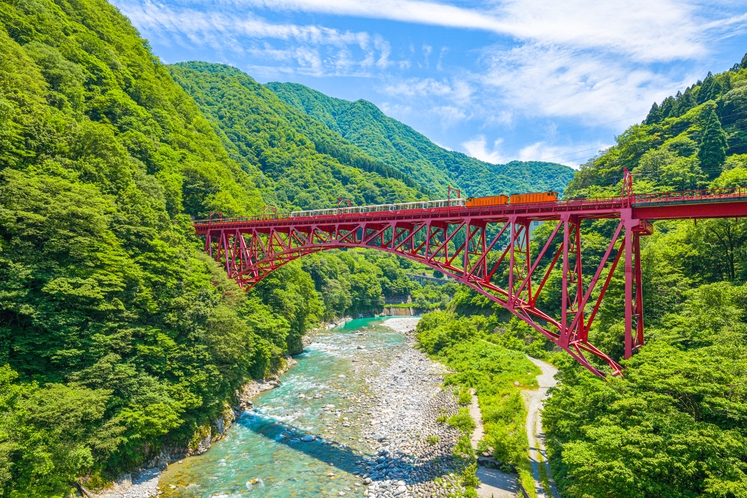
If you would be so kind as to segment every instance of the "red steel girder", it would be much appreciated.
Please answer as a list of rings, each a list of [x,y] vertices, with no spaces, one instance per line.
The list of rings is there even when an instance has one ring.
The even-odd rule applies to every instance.
[[[583,314],[584,308],[605,269],[613,251],[620,257],[627,245],[620,245],[621,226],[637,236],[637,222],[621,220],[594,278],[585,286],[579,270],[582,256],[580,222],[565,214],[532,261],[530,247],[530,219],[513,216],[504,221],[461,219],[441,220],[437,228],[427,221],[360,223],[317,224],[302,220],[282,231],[212,227],[206,234],[206,251],[225,267],[229,275],[248,290],[274,270],[293,260],[318,251],[350,247],[369,248],[393,253],[427,265],[456,279],[499,304],[569,353],[588,369],[598,375],[605,374],[598,364],[590,362],[588,355],[596,356],[609,366],[612,373],[619,374],[622,368],[612,359],[589,343],[587,333],[597,309],[587,319]],[[634,253],[625,262],[630,263],[636,291],[629,312],[630,334],[626,335],[626,354],[642,343],[642,314],[637,311],[640,307],[640,261]],[[536,305],[558,262],[561,263],[563,292],[560,319],[545,312]],[[599,304],[609,284],[608,278],[597,300]],[[560,244],[553,257],[548,251],[552,244]],[[570,287],[572,267],[577,277],[575,285]]]

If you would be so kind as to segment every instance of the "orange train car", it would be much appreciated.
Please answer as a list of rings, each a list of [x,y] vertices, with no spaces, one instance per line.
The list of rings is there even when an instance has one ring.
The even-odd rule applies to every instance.
[[[510,197],[510,204],[527,204],[534,203],[557,202],[558,198],[558,192],[549,191],[547,192],[528,193],[520,194],[512,194]]]
[[[479,207],[484,206],[505,205],[509,202],[509,197],[504,195],[500,195],[496,196],[476,197],[478,198],[471,197],[467,199],[466,204],[467,207]]]

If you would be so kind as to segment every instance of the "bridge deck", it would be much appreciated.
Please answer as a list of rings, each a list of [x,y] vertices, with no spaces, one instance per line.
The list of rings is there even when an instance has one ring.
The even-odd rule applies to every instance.
[[[246,217],[225,219],[199,220],[194,222],[195,231],[202,236],[209,230],[217,228],[252,229],[272,228],[276,230],[286,227],[304,225],[337,225],[341,223],[382,222],[400,221],[404,223],[421,221],[425,219],[452,223],[457,220],[468,219],[490,222],[506,221],[515,216],[530,221],[543,221],[560,220],[566,213],[582,219],[620,218],[621,211],[629,206],[629,199],[618,197],[598,200],[574,200],[546,203],[492,206],[438,208],[343,214],[308,217],[291,217],[287,215],[276,215],[260,217]],[[732,218],[747,217],[747,189],[734,193],[709,195],[675,196],[671,193],[656,195],[647,194],[633,198],[631,218],[646,220],[718,218]]]

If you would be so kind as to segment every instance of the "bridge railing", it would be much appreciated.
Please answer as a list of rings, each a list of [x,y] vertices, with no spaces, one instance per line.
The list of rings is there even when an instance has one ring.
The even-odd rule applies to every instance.
[[[193,220],[193,225],[198,226],[225,223],[245,222],[256,221],[263,221],[270,220],[285,219],[289,217],[290,213],[279,213],[275,214],[268,214],[251,216],[222,218],[216,218]]]
[[[386,214],[466,212],[470,213],[487,209],[496,209],[508,212],[524,209],[532,209],[553,206],[561,210],[576,209],[591,209],[607,207],[611,205],[622,205],[631,200],[635,204],[677,203],[739,198],[747,198],[747,187],[731,187],[727,188],[714,188],[699,190],[647,193],[648,194],[633,194],[632,199],[620,196],[608,197],[567,199],[555,202],[498,205],[494,206],[466,207],[446,207],[390,211],[370,211],[351,213],[339,211],[335,213],[335,208],[329,209],[330,213],[314,217],[333,220],[342,217],[378,216]],[[193,221],[194,226],[205,226],[218,224],[279,220],[286,220],[291,218],[291,213],[266,213],[262,215],[226,218],[213,218]]]
[[[662,192],[643,194],[635,194],[633,202],[636,204],[651,203],[668,203],[687,202],[737,198],[747,197],[747,187],[730,187],[726,188],[713,188],[701,190],[676,191],[672,192]]]

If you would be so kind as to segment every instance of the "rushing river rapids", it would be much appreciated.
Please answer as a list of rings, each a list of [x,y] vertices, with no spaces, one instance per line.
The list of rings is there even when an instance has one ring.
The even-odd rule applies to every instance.
[[[438,415],[454,413],[453,395],[440,390],[442,369],[412,348],[405,335],[386,326],[377,318],[351,321],[343,327],[321,333],[298,359],[298,364],[282,377],[280,386],[255,398],[254,409],[245,412],[222,441],[217,442],[206,454],[171,465],[162,475],[158,486],[165,497],[224,497],[245,496],[273,498],[323,496],[440,496],[446,489],[434,489],[433,478],[441,476],[448,482],[453,463],[450,450],[457,438],[456,430],[435,422]],[[414,318],[389,321],[394,327],[414,327]],[[426,443],[426,437],[438,435],[439,443]]]

